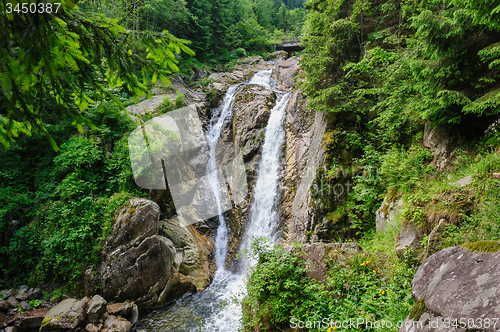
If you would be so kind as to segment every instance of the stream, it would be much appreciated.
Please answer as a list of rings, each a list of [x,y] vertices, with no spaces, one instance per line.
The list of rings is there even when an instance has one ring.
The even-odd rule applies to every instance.
[[[215,157],[215,149],[224,125],[231,117],[235,97],[241,86],[248,84],[257,84],[277,93],[277,102],[271,111],[265,133],[261,157],[258,168],[258,175],[249,212],[249,220],[242,238],[240,249],[248,249],[254,237],[269,237],[274,243],[279,223],[277,201],[280,177],[279,173],[281,152],[285,135],[283,123],[286,110],[291,94],[276,90],[276,81],[271,77],[272,69],[268,69],[257,72],[248,83],[236,84],[230,87],[227,91],[222,104],[211,120],[206,136],[210,149],[210,161],[207,167],[207,174],[214,174],[215,178],[209,179],[212,189],[215,193],[219,214],[219,223],[215,240],[215,257],[217,269],[212,283],[203,291],[184,297],[167,307],[153,311],[143,317],[137,325],[135,331],[139,332],[196,331],[211,331],[230,332],[240,330],[242,313],[240,302],[246,294],[246,281],[251,267],[256,262],[247,260],[239,261],[238,273],[227,271],[224,267],[227,252],[228,232],[220,201],[219,184],[217,177]]]

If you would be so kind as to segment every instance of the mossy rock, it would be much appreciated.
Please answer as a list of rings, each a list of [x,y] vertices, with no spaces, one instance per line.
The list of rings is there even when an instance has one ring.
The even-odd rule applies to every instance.
[[[425,298],[422,298],[422,299],[416,302],[413,307],[409,314],[409,319],[411,319],[415,321],[418,321],[425,310],[426,309],[425,304]]]
[[[500,241],[478,241],[476,242],[468,243],[460,245],[463,246],[461,247],[471,252],[477,252],[492,253],[496,252],[500,250]]]

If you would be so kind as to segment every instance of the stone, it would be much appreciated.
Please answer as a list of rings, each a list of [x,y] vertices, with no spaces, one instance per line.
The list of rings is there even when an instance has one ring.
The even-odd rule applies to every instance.
[[[459,180],[452,184],[452,185],[460,187],[464,187],[471,184],[473,179],[473,177],[471,176],[467,176]]]
[[[75,299],[66,299],[61,302],[48,311],[41,325],[40,331],[50,331],[69,330],[73,330],[80,326],[84,325],[88,302],[88,298],[85,298],[79,301]]]
[[[9,326],[5,328],[5,332],[17,332],[16,328],[11,326]]]
[[[0,312],[0,327],[3,327],[4,323],[7,321],[7,317],[4,313]]]
[[[48,312],[48,309],[42,308],[34,310],[25,312],[16,316],[15,321],[15,325],[18,331],[23,331],[36,328],[38,329],[41,325],[44,318]]]
[[[110,332],[130,332],[131,328],[131,323],[127,320],[123,318],[118,318],[114,316],[110,315],[106,320],[104,323],[104,327],[110,330],[107,331]]]
[[[424,238],[424,234],[418,226],[413,223],[402,224],[401,230],[396,240],[395,245],[395,250],[400,258],[405,258],[407,251],[413,258],[419,258],[423,251],[423,248],[421,242]]]
[[[300,69],[299,62],[300,57],[295,56],[288,59],[277,59],[276,62],[278,69],[276,76],[280,83],[280,87],[282,90],[291,91],[295,88],[295,76],[299,69]]]
[[[326,283],[327,279],[327,273],[329,269],[327,263],[329,261],[335,261],[338,265],[346,266],[347,258],[360,252],[361,250],[357,242],[343,243],[331,243],[327,244],[320,242],[316,243],[308,244],[303,245],[301,249],[304,255],[301,256],[306,263],[306,275],[310,278],[314,279],[322,283]],[[285,250],[295,252],[297,249],[290,245],[285,247]]]
[[[87,322],[91,324],[97,324],[101,318],[101,317],[106,311],[106,307],[107,303],[106,300],[99,295],[95,295],[89,302],[89,303],[87,311]]]
[[[6,300],[0,299],[0,311],[5,312],[9,309],[9,305]]]
[[[198,291],[204,290],[210,283],[215,273],[215,264],[212,253],[214,249],[214,245],[211,239],[200,234],[193,225],[181,226],[177,218],[172,218],[160,221],[160,234],[172,241],[176,249],[176,253],[181,254],[181,258],[176,254],[177,263],[179,263],[178,272],[193,278],[194,285]]]
[[[500,173],[493,173],[492,175],[494,179],[500,179]]]
[[[109,315],[118,316],[125,318],[131,315],[134,304],[133,302],[127,302],[129,301],[122,303],[108,304],[106,310],[106,311]]]
[[[26,285],[24,285],[20,287],[18,291],[18,294],[21,294],[28,293],[29,289],[30,288]]]
[[[13,290],[2,290],[0,293],[1,294],[3,299],[7,299],[11,296],[15,296],[17,293]]]
[[[448,223],[445,219],[440,219],[438,223],[431,232],[428,236],[428,242],[424,252],[420,260],[422,262],[426,260],[426,258],[440,250],[443,246],[442,239],[442,234]]]
[[[9,297],[7,301],[8,305],[12,308],[17,308],[17,307],[19,303],[19,302],[14,296],[10,296],[12,297]]]
[[[429,148],[433,156],[432,166],[433,164],[439,172],[450,164],[450,162],[448,159],[448,146],[450,143],[450,139],[447,133],[442,129],[438,127],[434,127],[430,122],[427,122],[424,129],[423,146]]]
[[[121,302],[127,299],[133,300],[141,307],[147,307],[157,305],[158,299],[168,281],[172,276],[173,262],[176,251],[172,241],[162,236],[158,235],[160,211],[159,205],[150,200],[136,198],[128,201],[123,208],[117,211],[112,233],[108,236],[101,250],[102,261],[99,268],[100,282],[103,297],[108,301]]]
[[[31,290],[30,289],[29,293],[28,300],[39,299],[42,297],[42,290],[41,292],[40,288],[35,288]]]
[[[288,56],[288,52],[287,52],[283,50],[279,50],[269,54],[268,59],[271,60],[276,59],[280,59],[284,60]]]
[[[20,293],[16,295],[16,300],[21,301],[26,301],[28,299],[29,295],[28,293]]]
[[[384,199],[380,207],[376,212],[376,229],[377,233],[385,231],[388,228],[395,225],[396,221],[395,219],[397,215],[401,210],[404,205],[402,198],[395,198],[388,194]]]
[[[100,330],[96,325],[92,324],[87,324],[85,328],[85,331],[90,332],[100,332]]]
[[[22,309],[22,310],[26,311],[31,310],[31,307],[28,302],[24,301],[22,301],[21,300],[20,305]]]
[[[417,304],[400,328],[400,332],[415,331],[410,327],[418,322],[424,326],[417,331],[449,331],[441,324],[437,330],[428,323],[434,321],[444,325],[444,319],[448,318],[452,320],[464,318],[478,322],[480,318],[496,318],[500,312],[500,251],[490,253],[482,252],[472,252],[459,246],[444,249],[432,255],[419,267],[412,281],[412,296]],[[498,331],[498,324],[495,329],[492,323],[489,327],[482,327],[479,331]],[[470,327],[469,331],[478,331],[472,325],[465,328],[453,329],[457,331],[465,331]]]

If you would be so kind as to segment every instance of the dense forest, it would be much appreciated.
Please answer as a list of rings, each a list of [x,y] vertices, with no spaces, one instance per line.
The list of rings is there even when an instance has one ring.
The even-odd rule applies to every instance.
[[[196,71],[230,72],[237,60],[251,54],[267,57],[284,38],[300,37],[304,50],[299,53],[300,69],[295,78],[298,88],[308,97],[308,108],[325,114],[327,126],[324,138],[325,162],[317,177],[315,197],[326,226],[312,235],[326,242],[358,242],[367,252],[382,254],[355,257],[348,265],[331,267],[328,285],[318,285],[305,276],[306,267],[299,257],[281,249],[256,242],[253,250],[262,258],[253,270],[245,301],[247,329],[269,322],[279,330],[288,326],[292,317],[303,320],[327,317],[342,319],[362,315],[379,320],[403,320],[415,306],[411,296],[411,281],[421,261],[409,251],[401,255],[394,252],[394,243],[403,224],[416,224],[426,235],[421,241],[425,250],[429,234],[443,218],[448,222],[437,250],[475,241],[500,239],[500,188],[492,173],[500,171],[498,148],[500,141],[500,6],[498,1],[446,0],[203,0],[84,0],[76,3],[66,0],[56,12],[24,13],[6,0],[2,0],[0,18],[0,259],[0,286],[43,285],[57,298],[69,291],[81,295],[84,270],[99,263],[100,242],[110,234],[115,210],[131,197],[149,197],[149,192],[134,185],[126,136],[148,115],[136,119],[123,112],[123,108],[145,98],[154,87],[166,88],[178,76],[193,85],[209,83],[194,81]],[[406,205],[396,225],[384,233],[376,232],[375,217],[382,203],[403,199]],[[452,152],[439,164],[424,143],[425,131],[440,130],[450,143]],[[185,105],[182,94],[176,100],[164,102],[160,113]],[[350,190],[337,195],[334,185],[347,179],[352,183]],[[474,179],[469,187],[457,188],[451,184],[470,174]]]

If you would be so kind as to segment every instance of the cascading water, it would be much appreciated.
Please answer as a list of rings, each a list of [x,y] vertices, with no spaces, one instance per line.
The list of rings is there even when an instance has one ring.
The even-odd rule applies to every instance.
[[[231,115],[234,98],[241,84],[229,87],[218,115],[213,118],[208,132],[206,136],[210,149],[210,160],[207,170],[211,177],[209,181],[215,193],[219,214],[219,225],[216,236],[216,258],[217,270],[212,283],[206,290],[185,298],[178,300],[174,306],[168,309],[160,310],[151,313],[138,324],[136,331],[140,332],[151,331],[157,332],[170,331],[193,331],[201,327],[202,331],[216,331],[227,332],[238,331],[241,327],[241,307],[238,301],[230,301],[234,298],[241,300],[245,294],[245,279],[248,268],[254,262],[244,261],[243,271],[239,274],[224,270],[224,266],[227,250],[227,227],[223,216],[221,207],[215,159],[215,148],[225,121]],[[276,83],[271,77],[272,69],[256,72],[248,84],[257,84],[274,91],[278,94],[278,102],[272,110],[266,129],[257,179],[254,191],[254,197],[250,210],[250,219],[242,239],[241,249],[248,249],[254,237],[270,237],[274,242],[278,225],[278,214],[277,203],[280,165],[279,158],[285,135],[282,125],[285,113],[291,94],[277,91],[275,87]]]

